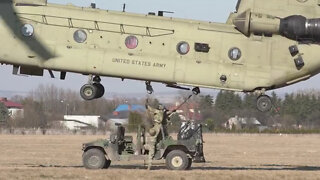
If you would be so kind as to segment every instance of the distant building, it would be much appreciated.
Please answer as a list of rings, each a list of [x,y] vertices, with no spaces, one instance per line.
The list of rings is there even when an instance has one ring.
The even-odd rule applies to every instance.
[[[224,124],[225,128],[232,130],[233,129],[234,129],[238,130],[246,128],[257,128],[262,125],[261,124],[256,118],[245,118],[236,116],[231,118]]]
[[[116,123],[119,123],[124,125],[128,124],[129,116],[131,112],[133,112],[144,113],[146,110],[144,106],[140,105],[135,105],[121,104],[115,109],[113,113],[107,116],[90,116],[82,115],[84,116],[70,115],[66,115],[64,116],[64,120],[60,122],[64,125],[64,126],[70,130],[78,130],[92,128],[101,129],[105,129],[106,127],[113,128],[114,128]]]
[[[114,116],[118,116],[120,113],[127,112],[137,112],[144,113],[146,110],[145,106],[133,104],[134,105],[124,104],[120,104],[122,105],[118,105],[116,109],[114,110],[113,114]]]
[[[105,127],[105,122],[99,117],[101,116],[85,116],[69,115],[65,115],[64,117],[64,121],[61,121],[61,122],[67,129],[72,130],[78,130],[92,128],[96,129]]]
[[[106,123],[106,126],[110,128],[114,128],[116,123],[122,124],[123,125],[127,125],[129,120],[129,117],[131,112],[144,113],[146,112],[146,110],[145,106],[133,104],[134,105],[124,104],[120,104],[122,105],[118,105],[111,115],[105,116],[102,117]]]
[[[16,103],[7,99],[8,98],[0,98],[0,102],[4,104],[7,108],[9,112],[9,116],[14,119],[17,118],[23,118],[24,116],[24,112],[23,105],[18,103]]]

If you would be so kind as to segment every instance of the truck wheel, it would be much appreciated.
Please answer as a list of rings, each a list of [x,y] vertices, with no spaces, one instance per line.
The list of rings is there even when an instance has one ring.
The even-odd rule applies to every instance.
[[[105,162],[104,169],[108,169],[109,168],[111,164],[111,160],[106,160]]]
[[[191,169],[192,163],[193,162],[191,158],[188,158],[189,162],[188,165],[187,170]]]
[[[97,149],[91,149],[87,151],[83,154],[83,164],[86,169],[103,169],[105,166],[107,161],[104,154],[101,150]]]
[[[190,163],[190,159],[188,157],[186,153],[180,150],[173,150],[167,155],[166,160],[166,165],[169,170],[187,170]]]

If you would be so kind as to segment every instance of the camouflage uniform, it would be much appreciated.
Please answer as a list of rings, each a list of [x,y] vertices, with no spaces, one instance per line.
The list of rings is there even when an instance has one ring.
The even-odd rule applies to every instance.
[[[153,116],[153,120],[154,122],[153,126],[149,131],[150,136],[149,143],[149,156],[148,169],[150,170],[152,163],[152,159],[154,158],[155,152],[155,147],[157,143],[157,138],[161,130],[162,124],[164,117],[164,109],[156,109],[146,105],[148,112]]]

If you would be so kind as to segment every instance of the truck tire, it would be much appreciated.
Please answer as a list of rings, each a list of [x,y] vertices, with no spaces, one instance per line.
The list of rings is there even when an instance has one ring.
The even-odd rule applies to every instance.
[[[191,169],[192,163],[192,161],[193,163],[192,158],[188,158],[189,162],[187,168],[187,170]]]
[[[169,170],[187,170],[189,165],[190,167],[191,165],[189,161],[191,161],[190,160],[185,152],[184,152],[180,150],[174,150],[170,152],[169,153],[166,157],[166,165]]]
[[[104,167],[102,168],[107,169],[109,168],[111,164],[111,160],[106,160],[105,163]]]
[[[86,169],[103,169],[106,165],[106,161],[107,161],[104,154],[105,153],[100,150],[95,148],[93,149],[89,149],[88,151],[84,152],[83,157],[83,164]],[[111,161],[110,162],[111,164]]]

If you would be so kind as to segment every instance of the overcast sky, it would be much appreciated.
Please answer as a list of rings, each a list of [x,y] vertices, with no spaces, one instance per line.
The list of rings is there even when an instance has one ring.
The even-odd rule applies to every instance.
[[[207,21],[220,22],[225,22],[230,12],[234,11],[236,3],[236,0],[95,0],[98,8],[112,10],[122,10],[122,5],[126,3],[126,11],[130,12],[146,14],[149,12],[156,12],[159,10],[165,10],[174,12],[174,14],[166,15],[167,16],[182,18],[187,18]],[[49,74],[45,71],[45,77],[25,77],[12,75],[12,66],[0,66],[0,81],[2,85],[0,90],[18,91],[27,92],[35,88],[40,84],[53,84],[57,86],[75,90],[79,90],[83,84],[87,81],[87,77],[82,75],[74,74],[67,74],[67,79],[64,81],[49,78]],[[127,80],[123,82],[119,79],[107,78],[101,78],[107,92],[127,93],[125,92],[134,93],[144,93],[145,89],[144,82]],[[282,93],[287,91],[290,92],[305,89],[320,89],[320,77],[319,75],[309,80],[277,91]],[[80,6],[89,6],[93,0],[48,0],[49,3],[58,3],[62,4],[71,3]],[[176,92],[168,88],[161,84],[155,84],[154,88],[156,92]],[[206,90],[207,92],[212,90]]]

